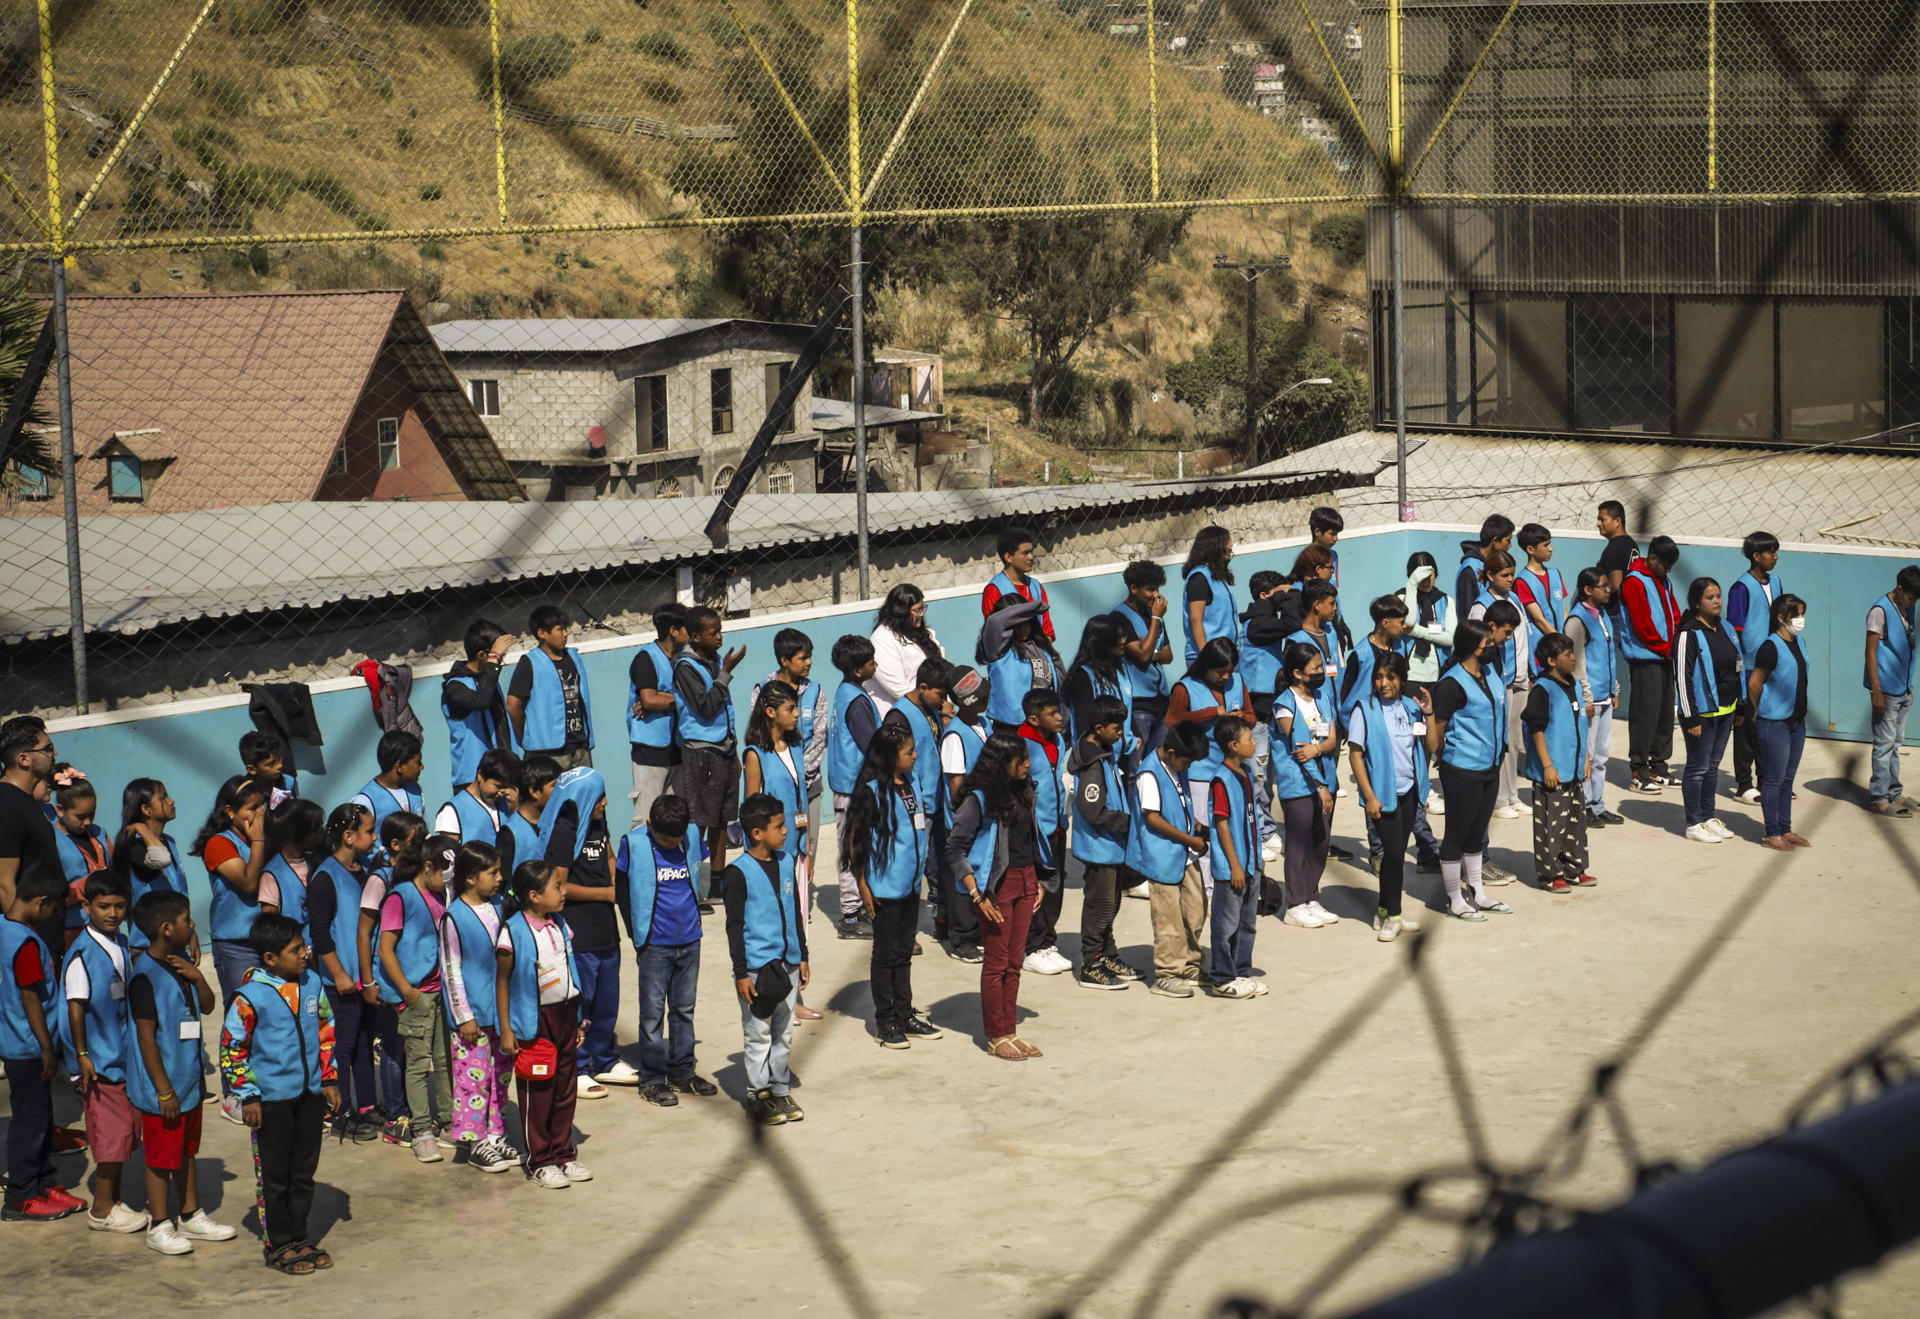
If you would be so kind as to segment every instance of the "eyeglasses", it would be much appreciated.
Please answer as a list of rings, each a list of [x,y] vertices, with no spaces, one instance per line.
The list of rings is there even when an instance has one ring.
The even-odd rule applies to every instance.
[[[30,748],[28,754],[47,754],[50,758],[55,756],[55,746],[50,741],[46,746]]]

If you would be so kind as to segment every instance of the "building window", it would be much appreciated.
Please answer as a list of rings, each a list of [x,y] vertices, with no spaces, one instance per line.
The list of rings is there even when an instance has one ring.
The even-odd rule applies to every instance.
[[[730,465],[721,468],[715,474],[711,483],[710,492],[714,494],[723,494],[733,480],[737,470],[735,466]]]
[[[335,450],[327,471],[328,477],[345,477],[348,473],[346,445],[343,439]]]
[[[767,406],[771,411],[780,390],[784,388],[791,377],[794,363],[784,362],[769,365],[766,370]],[[795,428],[794,419],[794,408],[789,406],[779,420],[776,431],[783,434],[792,432]]]
[[[32,465],[18,461],[15,466],[15,474],[17,478],[17,487],[24,499],[41,500],[50,498],[50,481],[46,472]]]
[[[634,382],[634,402],[639,448],[642,452],[658,452],[666,450],[670,446],[668,415],[667,381],[664,376],[636,378]]]
[[[664,499],[676,499],[682,496],[682,485],[679,479],[675,477],[668,477],[659,481],[656,487],[657,497]]]
[[[774,465],[768,470],[766,478],[766,492],[771,495],[789,495],[795,493],[795,480],[791,465],[784,463]]]
[[[144,490],[141,462],[139,458],[129,454],[113,454],[108,457],[109,495],[112,501],[141,501],[144,497]]]
[[[380,471],[400,469],[400,443],[399,439],[400,423],[399,418],[381,418],[377,422],[379,465]]]
[[[710,386],[712,433],[716,435],[729,434],[734,428],[732,373],[730,367],[710,370]]]
[[[469,382],[469,391],[472,404],[476,412],[483,417],[498,416],[499,410],[498,381],[491,379],[474,379]]]

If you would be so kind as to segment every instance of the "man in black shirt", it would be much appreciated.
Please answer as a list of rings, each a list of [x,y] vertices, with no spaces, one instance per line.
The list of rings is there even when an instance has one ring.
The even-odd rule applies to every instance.
[[[61,870],[52,824],[42,807],[49,797],[55,750],[41,717],[23,714],[0,724],[0,911],[12,902],[16,876],[26,867],[39,862]],[[63,948],[64,910],[57,910],[40,933],[57,952]]]
[[[558,810],[545,855],[564,887],[566,902],[563,912],[571,936],[580,985],[580,1013],[584,1028],[577,1064],[577,1093],[582,1100],[606,1097],[605,1084],[639,1085],[639,1072],[617,1057],[614,1036],[620,1004],[621,951],[610,836],[606,823],[606,800],[604,794],[595,801],[585,825],[585,836],[576,843],[580,826],[576,805],[566,801]]]
[[[1602,575],[1611,583],[1612,591],[1609,612],[1617,618],[1621,610],[1621,584],[1632,562],[1640,554],[1635,540],[1625,533],[1624,507],[1619,500],[1607,500],[1598,505],[1596,524],[1597,531],[1607,541],[1597,565]]]

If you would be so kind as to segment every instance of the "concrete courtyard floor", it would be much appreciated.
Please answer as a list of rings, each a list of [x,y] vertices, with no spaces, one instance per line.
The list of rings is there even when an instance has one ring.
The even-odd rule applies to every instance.
[[[719,915],[709,918],[699,1008],[700,1066],[726,1093],[656,1111],[625,1089],[578,1109],[581,1155],[597,1179],[559,1194],[380,1145],[325,1146],[315,1216],[338,1267],[308,1279],[267,1272],[252,1235],[254,1184],[245,1131],[210,1117],[200,1169],[207,1202],[243,1238],[166,1260],[134,1238],[89,1234],[81,1221],[0,1227],[0,1278],[10,1315],[69,1315],[99,1306],[366,1316],[674,1314],[1074,1315],[1203,1315],[1231,1294],[1290,1304],[1327,1272],[1314,1312],[1333,1312],[1451,1268],[1461,1233],[1443,1222],[1400,1220],[1391,1188],[1417,1171],[1469,1164],[1473,1125],[1493,1163],[1518,1166],[1553,1147],[1597,1060],[1619,1051],[1693,956],[1715,956],[1631,1059],[1617,1093],[1641,1160],[1692,1165],[1778,1129],[1789,1106],[1821,1076],[1914,1006],[1912,936],[1920,901],[1910,857],[1920,850],[1920,821],[1878,822],[1857,807],[1860,748],[1809,744],[1795,822],[1816,847],[1780,860],[1759,848],[1757,809],[1723,802],[1722,815],[1742,840],[1712,848],[1680,839],[1678,792],[1617,802],[1630,823],[1594,835],[1595,889],[1560,898],[1530,888],[1529,821],[1495,822],[1494,855],[1524,876],[1506,895],[1518,913],[1473,926],[1427,914],[1427,990],[1409,974],[1411,941],[1380,946],[1366,927],[1371,876],[1344,864],[1330,867],[1324,904],[1351,919],[1315,932],[1261,919],[1254,958],[1273,993],[1247,1002],[1087,992],[1066,976],[1024,978],[1022,1030],[1047,1056],[1009,1065],[982,1052],[975,968],[946,958],[928,935],[914,967],[916,996],[948,1035],[900,1053],[877,1048],[870,1033],[865,943],[840,942],[815,918],[812,1001],[828,1018],[799,1028],[794,1061],[807,1120],[755,1137],[743,1119],[739,1037]],[[1618,1126],[1599,1121],[1573,1173],[1543,1189],[1557,1203],[1604,1206],[1630,1187]],[[1844,1289],[1843,1314],[1907,1317],[1920,1308],[1920,1264],[1907,1257]],[[1464,1121],[1430,1022],[1435,1004],[1450,1018],[1473,1116]],[[1144,966],[1150,942],[1147,903],[1125,901],[1118,928],[1127,956]],[[1336,815],[1336,840],[1353,849],[1361,813],[1349,797]],[[1061,945],[1077,963],[1078,889],[1068,895]],[[1472,1183],[1453,1180],[1434,1193],[1442,1209],[1469,1206]],[[1415,877],[1409,914],[1438,899],[1438,876]],[[71,1186],[87,1165],[61,1160]]]

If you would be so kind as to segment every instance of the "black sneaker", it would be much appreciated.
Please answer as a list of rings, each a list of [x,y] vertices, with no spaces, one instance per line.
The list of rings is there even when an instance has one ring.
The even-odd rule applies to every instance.
[[[1099,990],[1124,990],[1127,986],[1127,982],[1118,976],[1101,960],[1083,966],[1078,981],[1083,987]]]
[[[640,1098],[652,1105],[663,1108],[677,1106],[679,1100],[672,1087],[662,1081],[643,1084],[639,1089]]]
[[[1644,794],[1657,795],[1662,791],[1662,782],[1654,776],[1644,773],[1635,773],[1631,778],[1629,786],[1631,791]]]
[[[789,1115],[779,1101],[778,1097],[772,1095],[769,1089],[754,1092],[748,1106],[750,1116],[759,1124],[765,1126],[781,1125],[790,1120]]]
[[[1441,867],[1438,857],[1432,857],[1417,860],[1415,870],[1416,874],[1433,874],[1440,873]]]
[[[877,1028],[877,1039],[881,1046],[892,1049],[903,1049],[910,1048],[911,1044],[906,1034],[899,1026],[890,1024]]]
[[[1603,811],[1591,818],[1606,825],[1621,825],[1626,823],[1625,817],[1615,812],[1609,811]]]
[[[1109,954],[1100,959],[1101,963],[1117,976],[1125,980],[1144,981],[1146,977],[1117,954]]]
[[[972,964],[981,964],[984,960],[984,951],[982,946],[978,944],[969,943],[952,945],[949,949],[950,956],[955,960]]]
[[[711,1081],[696,1074],[689,1074],[684,1077],[670,1078],[669,1084],[674,1091],[702,1097],[712,1097],[718,1093],[718,1087]]]
[[[863,939],[870,940],[874,937],[872,924],[863,917],[843,918],[837,925],[837,936],[842,939]]]
[[[700,915],[704,916],[713,914],[715,910],[715,905],[710,901],[698,901],[697,906]]]
[[[930,1020],[916,1013],[909,1016],[901,1028],[902,1033],[910,1039],[924,1039],[929,1040],[941,1038],[943,1034]]]
[[[1329,845],[1328,856],[1332,859],[1347,861],[1354,859],[1355,853],[1338,845]]]
[[[804,1120],[804,1112],[789,1095],[771,1096],[772,1103],[777,1104],[785,1116],[787,1122],[796,1122]]]

